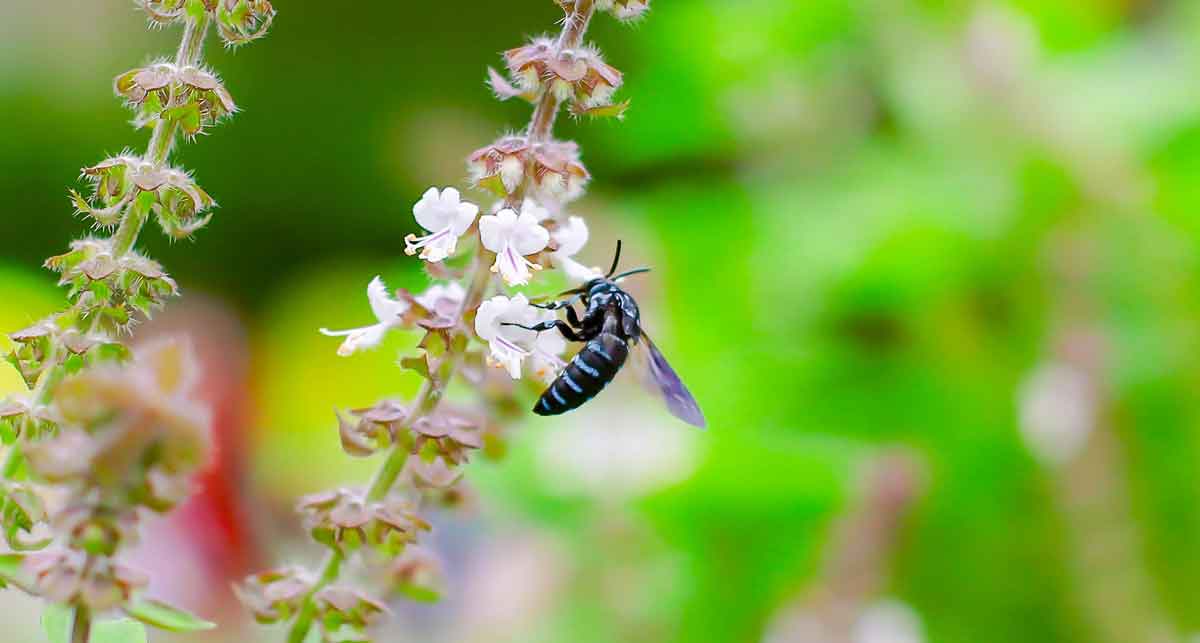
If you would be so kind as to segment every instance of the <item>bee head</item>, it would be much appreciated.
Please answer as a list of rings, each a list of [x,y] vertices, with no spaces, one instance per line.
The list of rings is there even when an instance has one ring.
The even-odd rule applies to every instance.
[[[627,277],[637,274],[649,272],[651,268],[637,268],[619,274],[615,274],[619,265],[622,246],[622,242],[618,240],[615,256],[609,272],[604,276],[591,279],[580,287],[562,292],[557,296],[580,295],[585,305],[598,290],[617,289],[616,284]]]

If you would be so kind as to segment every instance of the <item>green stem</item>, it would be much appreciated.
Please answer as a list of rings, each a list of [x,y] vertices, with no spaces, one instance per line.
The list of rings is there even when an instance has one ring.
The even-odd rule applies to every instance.
[[[17,441],[8,449],[0,473],[0,477],[9,480],[13,480],[23,464],[24,460],[21,441]]]
[[[212,20],[207,13],[202,13],[199,17],[187,20],[179,49],[175,59],[175,65],[179,67],[195,66],[199,64],[203,49],[204,40]],[[134,246],[142,228],[148,219],[149,211],[143,207],[139,207],[136,201],[127,209],[113,238],[113,255],[120,257],[129,252]],[[145,160],[156,166],[166,165],[180,129],[177,120],[167,120],[160,118],[155,124],[145,155]],[[168,101],[168,105],[174,104],[173,94]]]
[[[89,643],[91,627],[92,620],[90,610],[87,606],[81,605],[75,605],[73,612],[73,619],[70,639],[72,643]]]
[[[331,548],[323,564],[320,577],[306,596],[295,622],[288,635],[288,643],[304,643],[316,614],[316,606],[313,598],[318,591],[336,580],[340,572],[341,566],[345,559],[343,553]]]
[[[595,0],[576,0],[574,9],[564,21],[564,28],[559,37],[557,43],[559,50],[575,49],[582,45],[583,39],[595,10]],[[542,142],[549,139],[561,104],[553,92],[546,89],[535,108],[528,131],[528,137],[531,143]]]
[[[149,212],[147,208],[141,206],[135,198],[134,202],[125,212],[117,231],[112,238],[112,251],[114,256],[121,257],[128,253],[133,247],[141,230],[148,218]]]
[[[446,354],[435,375],[424,382],[414,399],[411,412],[404,425],[409,426],[414,421],[435,411],[442,399],[445,389],[458,367],[461,357],[451,349]],[[313,598],[317,592],[337,579],[344,556],[338,551],[331,548],[323,564],[319,580],[306,596],[288,635],[287,643],[304,643],[316,615],[316,608]],[[385,498],[394,486],[410,454],[408,445],[402,441],[394,445],[368,487],[366,502],[377,502]],[[568,15],[558,40],[559,48],[567,49],[579,47],[595,10],[595,0],[576,0],[574,10]],[[491,281],[491,273],[486,249],[480,243],[470,283],[461,308],[463,312],[479,308]],[[560,104],[551,92],[547,92],[534,110],[528,130],[531,141],[543,141],[549,139]],[[459,334],[469,334],[470,330],[460,330]]]
[[[309,632],[316,614],[316,607],[313,599],[316,593],[337,579],[344,557],[340,551],[331,549],[324,560],[318,581],[306,596],[288,635],[287,643],[303,643]],[[436,377],[426,380],[414,399],[412,412],[405,422],[406,427],[419,418],[435,410],[441,399],[447,382],[452,378],[460,357],[452,352],[448,352],[438,370]],[[371,481],[366,494],[366,502],[377,502],[384,499],[394,486],[410,455],[409,446],[403,442],[398,442],[388,453],[384,462]],[[485,295],[491,274],[481,245],[470,287],[464,299],[463,312],[477,307]]]

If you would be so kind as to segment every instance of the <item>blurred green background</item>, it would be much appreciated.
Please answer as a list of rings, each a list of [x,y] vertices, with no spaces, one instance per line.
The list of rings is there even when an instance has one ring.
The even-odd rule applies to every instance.
[[[447,561],[448,599],[437,606],[398,606],[388,641],[986,642],[1185,641],[1200,629],[1200,217],[1200,3],[1183,0],[1013,0],[1006,2],[899,0],[664,0],[632,28],[599,19],[590,35],[626,75],[632,109],[624,123],[562,121],[557,133],[580,141],[594,186],[577,208],[592,224],[587,263],[604,264],[617,237],[654,271],[636,290],[651,331],[700,399],[712,428],[701,434],[676,423],[632,386],[620,386],[563,421],[529,420],[513,430],[507,458],[471,465],[479,506],[466,516],[441,516],[432,546]],[[175,156],[223,206],[195,243],[172,244],[148,228],[143,245],[181,282],[183,301],[242,328],[209,348],[230,357],[228,404],[247,410],[229,423],[238,535],[225,542],[258,566],[314,557],[288,513],[299,494],[366,477],[374,465],[342,456],[330,413],[417,388],[393,363],[416,340],[398,336],[376,352],[343,360],[315,328],[359,326],[370,318],[362,289],[379,272],[394,286],[422,287],[420,263],[401,254],[413,203],[428,185],[463,185],[465,154],[526,121],[528,106],[491,100],[483,81],[498,52],[550,27],[561,14],[551,1],[281,2],[271,37],[234,53],[210,44],[208,58],[245,111]],[[176,31],[145,31],[143,18],[120,0],[52,3],[6,0],[0,7],[0,295],[2,327],[12,331],[52,310],[60,295],[39,263],[85,232],[65,199],[82,166],[147,141],[111,93],[112,76],[174,49]],[[227,626],[210,641],[275,640],[244,624],[221,579],[192,603]],[[223,549],[192,554],[185,529],[166,533],[151,550],[224,561]],[[871,478],[898,452],[909,476]]]

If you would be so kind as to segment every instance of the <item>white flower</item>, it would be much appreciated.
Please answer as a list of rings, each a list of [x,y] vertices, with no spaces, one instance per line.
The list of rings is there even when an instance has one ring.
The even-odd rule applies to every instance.
[[[458,313],[466,294],[464,288],[457,282],[451,282],[447,284],[436,284],[427,289],[424,293],[414,298],[417,303],[428,310],[447,318],[456,317]]]
[[[1097,421],[1097,402],[1094,384],[1087,372],[1071,364],[1063,362],[1049,362],[1039,366],[1020,387],[1017,401],[1020,420],[1020,430],[1026,444],[1034,455],[1047,464],[1060,465],[1070,460],[1081,451],[1094,431]]]
[[[552,214],[549,209],[542,206],[534,200],[530,198],[525,198],[522,204],[521,211],[523,213],[528,212],[536,221],[540,223],[552,218]]]
[[[348,356],[360,349],[375,347],[380,343],[388,330],[400,326],[409,307],[407,302],[397,300],[390,296],[386,286],[380,277],[376,276],[370,283],[367,290],[370,306],[379,323],[369,326],[341,331],[334,331],[324,328],[320,329],[321,333],[327,336],[346,336],[345,340],[336,352],[341,356]]]
[[[521,364],[532,352],[528,347],[533,345],[537,339],[537,333],[519,327],[503,325],[509,323],[531,325],[537,322],[539,315],[538,310],[530,305],[528,299],[521,293],[510,299],[501,295],[482,302],[477,312],[475,323],[476,333],[489,344],[490,352],[488,360],[490,364],[503,367],[513,379],[519,379],[521,374]]]
[[[862,611],[855,624],[852,639],[854,643],[923,643],[925,638],[920,617],[911,607],[898,601],[884,600],[868,607]]]
[[[553,236],[558,248],[551,256],[554,265],[562,269],[570,279],[579,282],[586,282],[594,278],[602,276],[602,272],[595,269],[587,267],[576,261],[572,257],[583,249],[588,240],[589,232],[583,218],[576,216],[572,216],[555,230]]]
[[[511,209],[503,209],[495,215],[482,216],[479,223],[481,239],[484,247],[498,255],[491,271],[499,272],[506,283],[510,285],[518,285],[527,284],[531,276],[531,268],[536,270],[541,268],[527,260],[525,256],[538,253],[547,246],[549,239],[549,232],[540,225],[533,214],[526,209],[519,215]]]
[[[460,200],[459,191],[453,188],[446,188],[440,192],[435,188],[430,188],[413,207],[413,213],[416,221],[431,234],[419,238],[411,234],[405,237],[406,248],[405,252],[410,255],[421,249],[420,258],[430,262],[438,262],[451,256],[456,250],[458,238],[469,229],[479,211],[478,205]]]
[[[567,347],[567,342],[558,330],[550,330],[537,334],[532,347],[532,366],[534,375],[540,379],[549,383],[566,367],[566,362],[560,357]],[[556,318],[555,314],[551,311],[543,311],[535,318],[535,322],[552,320]]]

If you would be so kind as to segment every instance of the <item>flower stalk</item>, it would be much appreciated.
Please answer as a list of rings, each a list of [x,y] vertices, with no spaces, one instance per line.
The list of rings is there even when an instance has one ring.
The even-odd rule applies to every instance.
[[[424,330],[419,355],[402,358],[400,364],[425,379],[413,399],[405,402],[386,400],[337,418],[343,449],[356,458],[382,452],[385,458],[366,488],[336,490],[303,498],[299,504],[313,539],[328,548],[321,565],[313,574],[292,565],[252,576],[237,588],[240,597],[261,623],[289,622],[287,642],[304,643],[317,627],[322,641],[365,640],[365,631],[384,610],[382,602],[346,584],[341,575],[354,556],[370,557],[372,569],[389,568],[389,590],[426,598],[437,593],[439,566],[429,555],[406,549],[429,527],[415,512],[432,503],[451,506],[466,496],[461,469],[471,452],[500,437],[498,431],[525,394],[519,383],[528,360],[536,377],[551,380],[563,366],[564,340],[551,333],[539,334],[521,327],[551,319],[554,313],[534,307],[524,295],[495,294],[501,285],[522,286],[549,269],[561,268],[569,281],[586,281],[600,273],[571,259],[586,244],[588,233],[584,220],[565,211],[569,203],[581,196],[590,176],[582,164],[577,144],[553,138],[553,125],[563,108],[577,116],[620,117],[629,103],[614,104],[610,98],[621,82],[620,72],[604,63],[596,49],[583,43],[594,14],[607,10],[622,20],[638,17],[649,8],[644,0],[557,0],[564,11],[561,31],[553,38],[538,38],[505,54],[509,77],[489,69],[490,85],[499,99],[521,98],[534,106],[526,126],[473,153],[467,161],[473,187],[499,198],[484,216],[454,188],[430,188],[413,208],[414,219],[428,234],[405,237],[405,252],[423,259],[437,283],[418,296],[401,289],[392,296],[377,277],[366,290],[377,324],[323,334],[345,338],[337,353],[346,356],[377,346],[392,328]],[[481,391],[474,406],[446,400],[447,387],[457,378]],[[473,241],[474,258],[462,273],[441,263],[457,254],[460,236]]]
[[[153,219],[173,238],[188,238],[207,223],[215,203],[187,172],[167,164],[180,133],[191,139],[237,109],[216,75],[202,67],[203,44],[214,23],[228,44],[239,44],[264,34],[275,12],[267,0],[138,0],[153,22],[182,25],[183,33],[175,59],[122,73],[114,81],[114,90],[136,112],[135,127],[153,127],[145,155],[138,156],[128,151],[82,170],[92,193],[70,192],[76,213],[92,219],[96,231],[113,230],[111,237],[92,236],[72,242],[68,252],[45,261],[68,292],[64,310],[10,335],[16,347],[6,357],[30,390],[0,401],[0,438],[7,450],[0,472],[0,526],[7,545],[21,557],[22,569],[0,573],[0,587],[15,587],[70,610],[69,636],[72,643],[87,643],[103,624],[95,615],[116,610],[148,625],[179,631],[206,629],[212,625],[176,608],[142,596],[148,578],[120,562],[121,552],[137,541],[141,511],[167,512],[188,496],[191,477],[208,459],[210,410],[196,400],[197,366],[188,346],[171,340],[131,348],[126,341],[134,326],[177,294],[177,285],[160,265],[134,248],[145,224]],[[51,491],[61,505],[50,511],[41,498]]]

